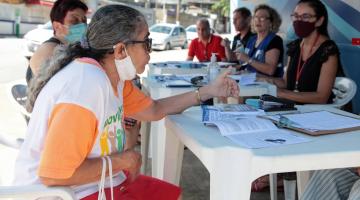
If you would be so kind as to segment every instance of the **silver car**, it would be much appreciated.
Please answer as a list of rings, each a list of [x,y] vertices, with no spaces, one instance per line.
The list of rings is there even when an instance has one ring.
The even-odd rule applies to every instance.
[[[150,27],[150,36],[152,39],[152,47],[153,49],[162,50],[169,50],[173,48],[173,47],[177,47],[186,48],[187,46],[187,41],[186,32],[184,28],[182,26],[174,24],[164,23],[159,23],[161,24],[156,24]]]

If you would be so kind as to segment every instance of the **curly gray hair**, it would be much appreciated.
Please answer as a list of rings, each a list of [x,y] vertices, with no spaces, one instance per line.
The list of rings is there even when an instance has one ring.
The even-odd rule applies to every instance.
[[[282,22],[281,16],[279,14],[275,9],[265,4],[259,4],[254,10],[254,15],[259,10],[266,10],[269,14],[269,19],[272,25],[270,29],[271,32],[276,33],[278,32]]]

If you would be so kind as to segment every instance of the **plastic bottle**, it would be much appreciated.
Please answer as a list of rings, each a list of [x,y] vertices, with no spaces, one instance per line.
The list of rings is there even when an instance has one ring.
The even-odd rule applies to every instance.
[[[234,52],[237,53],[241,53],[245,52],[245,48],[241,41],[239,40],[237,40],[236,45]]]
[[[220,69],[220,68],[217,62],[215,61],[217,61],[216,57],[216,53],[212,53],[211,60],[209,61],[211,61],[208,65],[208,77],[209,83],[215,80],[219,73]]]

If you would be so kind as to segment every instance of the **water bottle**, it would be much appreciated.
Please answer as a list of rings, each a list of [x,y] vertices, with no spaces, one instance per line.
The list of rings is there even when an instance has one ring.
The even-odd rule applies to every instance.
[[[216,57],[216,53],[212,53],[211,60],[209,61],[211,61],[208,65],[208,80],[209,80],[208,82],[210,83],[214,81],[218,75],[220,70],[220,68],[217,62],[215,61],[217,61]]]
[[[239,40],[236,41],[236,46],[234,52],[237,53],[241,53],[245,52],[245,48],[241,41]]]

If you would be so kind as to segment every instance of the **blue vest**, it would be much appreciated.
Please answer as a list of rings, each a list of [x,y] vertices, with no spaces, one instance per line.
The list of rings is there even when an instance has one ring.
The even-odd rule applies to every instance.
[[[269,44],[276,35],[273,33],[269,33],[258,46],[255,52],[255,44],[257,39],[257,35],[254,36],[250,38],[247,44],[245,49],[245,53],[254,60],[258,61],[259,62],[265,63],[265,52]],[[283,64],[281,60],[278,65],[276,70],[274,74],[274,77],[282,77],[283,75]],[[250,65],[249,64],[244,67],[248,70],[248,71],[262,74],[264,73],[259,72],[254,68]],[[281,56],[279,56],[280,60]]]

